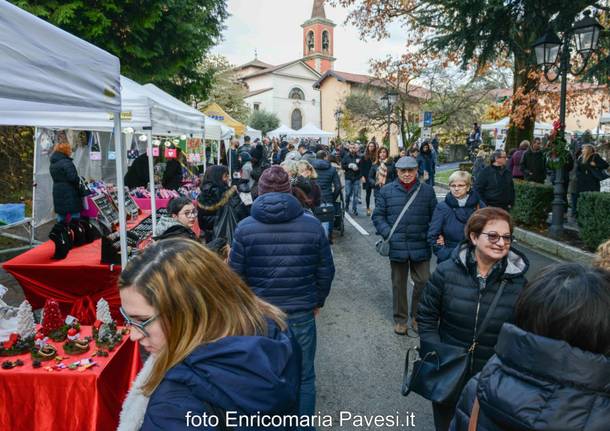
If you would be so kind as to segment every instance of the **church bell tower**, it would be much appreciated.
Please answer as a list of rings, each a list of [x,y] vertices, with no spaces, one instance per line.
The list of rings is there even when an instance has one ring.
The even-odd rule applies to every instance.
[[[303,32],[303,60],[312,68],[322,74],[334,68],[334,28],[336,25],[330,20],[326,18],[324,7],[324,0],[314,0],[311,18],[302,24]]]

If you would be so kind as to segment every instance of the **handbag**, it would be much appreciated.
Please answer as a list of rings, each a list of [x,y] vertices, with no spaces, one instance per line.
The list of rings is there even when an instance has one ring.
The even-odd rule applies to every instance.
[[[401,392],[404,396],[408,396],[410,392],[414,392],[431,401],[443,404],[455,404],[459,397],[468,377],[472,370],[472,363],[475,349],[478,343],[478,339],[486,329],[496,308],[505,286],[507,280],[502,280],[483,321],[481,325],[476,331],[471,345],[467,348],[450,345],[445,343],[429,342],[425,340],[420,340],[420,349],[412,348],[407,351]],[[412,373],[409,374],[410,357],[413,350],[418,350],[420,357],[414,362]]]
[[[402,218],[415,199],[421,187],[421,183],[411,197],[406,203],[394,224],[387,239],[381,239],[376,242],[375,246],[376,250],[381,256],[388,257],[390,252],[390,240]]]
[[[609,178],[610,178],[610,176],[606,170],[601,169],[597,167],[590,167],[590,171],[592,176],[597,180],[599,181],[603,181]]]
[[[313,211],[314,216],[322,223],[326,222],[330,223],[334,221],[335,211],[335,207],[333,203],[323,203],[319,206],[314,208]]]
[[[78,190],[79,196],[84,197],[91,195],[92,193],[88,186],[88,184],[84,177],[80,176],[79,179]]]

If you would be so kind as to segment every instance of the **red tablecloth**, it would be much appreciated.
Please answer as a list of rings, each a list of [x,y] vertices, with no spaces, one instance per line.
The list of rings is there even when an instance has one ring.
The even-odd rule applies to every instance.
[[[114,266],[100,263],[101,255],[101,240],[97,240],[92,243],[73,248],[64,260],[51,259],[54,253],[54,245],[53,241],[48,241],[4,263],[3,268],[17,279],[23,290],[26,298],[31,304],[34,309],[43,307],[47,298],[57,299],[63,313],[75,316],[84,324],[91,324],[95,321],[96,307],[98,299],[103,298],[109,303],[112,316],[121,323],[123,319],[119,312],[120,300],[117,282],[121,270],[120,266]],[[151,213],[145,211],[133,224],[136,224]],[[197,222],[193,230],[198,236],[199,230]]]
[[[42,362],[42,368],[33,369],[30,354],[1,359],[22,359],[26,365],[8,370],[0,369],[0,430],[56,431],[95,431],[116,430],[122,403],[131,384],[141,367],[141,361],[137,344],[130,341],[126,335],[122,344],[106,357],[92,357],[99,365],[80,372],[75,370],[47,371],[44,367],[57,364],[54,360]],[[74,356],[65,355],[60,343],[54,343],[58,350],[58,355],[68,358],[61,362],[67,365],[84,358],[90,358],[95,349],[92,343],[90,351],[82,355]],[[81,327],[81,335],[91,335],[91,327]]]
[[[136,198],[134,197],[133,199],[136,204],[140,209],[145,210],[151,210],[151,199],[149,198]],[[157,198],[156,201],[156,208],[159,209],[163,208],[167,208],[168,204],[171,199],[165,199]]]

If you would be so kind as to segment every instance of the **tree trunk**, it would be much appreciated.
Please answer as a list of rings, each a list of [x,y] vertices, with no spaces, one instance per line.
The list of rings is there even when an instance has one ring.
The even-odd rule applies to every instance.
[[[520,97],[516,97],[518,88],[521,88],[526,99],[530,93],[537,91],[539,82],[537,78],[530,77],[530,73],[535,67],[528,60],[527,56],[514,54],[514,70],[513,99],[511,109],[511,117],[510,126],[506,140],[505,149],[508,153],[512,148],[517,148],[523,140],[527,140],[532,141],[536,117],[534,110],[536,102],[523,101]],[[523,103],[529,103],[533,106],[528,106],[528,112],[521,128],[515,127],[512,116],[515,112]]]

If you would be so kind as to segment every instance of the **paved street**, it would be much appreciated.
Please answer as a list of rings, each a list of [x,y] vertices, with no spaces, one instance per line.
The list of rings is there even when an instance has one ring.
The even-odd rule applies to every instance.
[[[430,431],[434,430],[430,403],[413,393],[406,399],[400,393],[405,354],[408,348],[417,344],[417,340],[395,335],[393,329],[391,302],[390,268],[387,258],[383,258],[375,252],[374,243],[380,237],[374,236],[374,227],[363,209],[355,220],[369,235],[365,236],[346,221],[345,237],[336,236],[334,253],[337,272],[330,296],[318,319],[318,350],[316,359],[318,390],[318,412],[333,415],[336,430],[341,411],[365,415],[398,415],[406,422],[407,413],[415,412],[414,429],[421,431]],[[530,261],[530,276],[553,261],[548,258],[521,246]],[[379,429],[374,426],[357,426],[344,423],[343,430]],[[439,191],[439,196],[444,196],[444,192]]]

